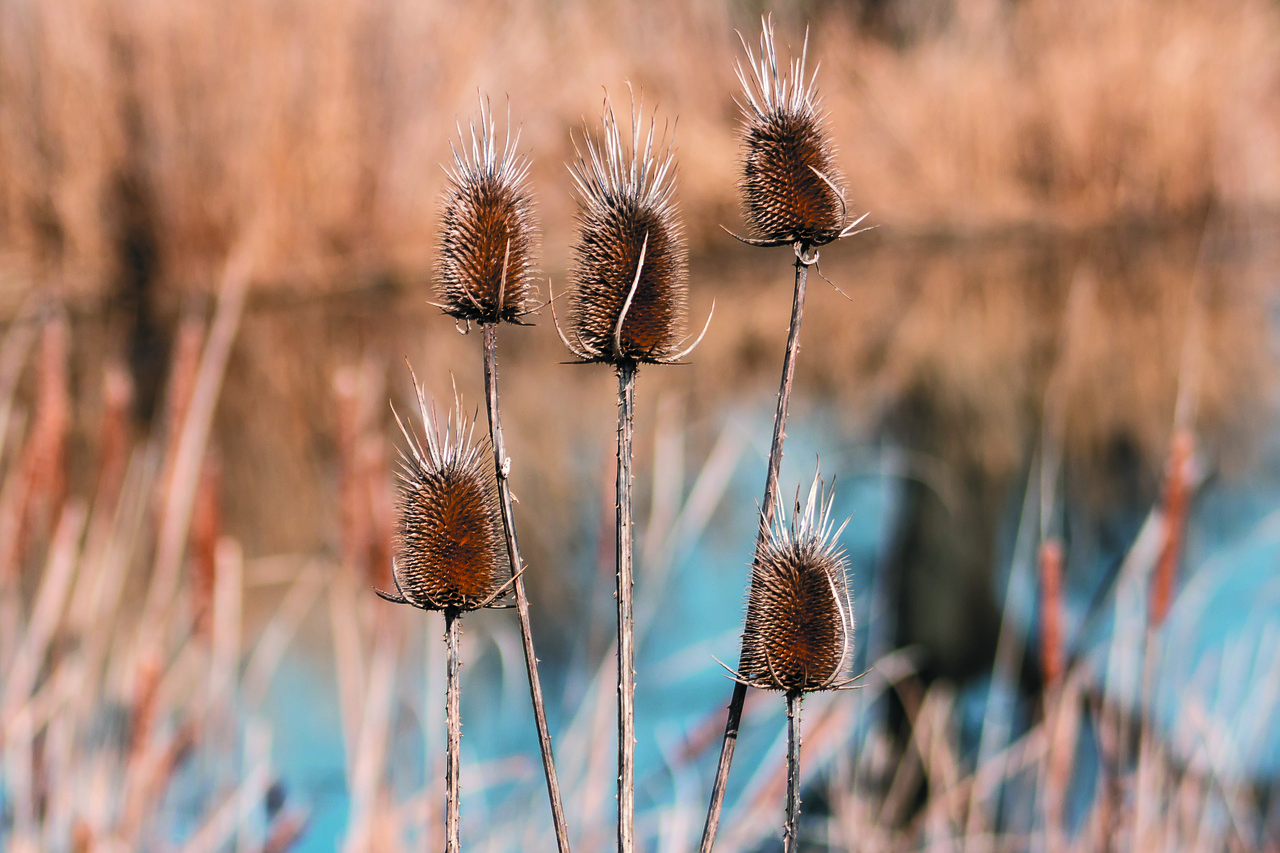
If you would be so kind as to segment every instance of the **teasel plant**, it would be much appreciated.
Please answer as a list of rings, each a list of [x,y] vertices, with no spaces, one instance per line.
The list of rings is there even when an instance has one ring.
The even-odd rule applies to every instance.
[[[739,33],[746,54],[747,68],[740,61],[736,70],[743,92],[739,105],[743,113],[741,169],[739,189],[748,235],[730,235],[753,247],[792,246],[796,258],[792,307],[757,537],[757,556],[768,537],[773,516],[791,391],[794,382],[809,267],[817,264],[819,247],[862,232],[866,214],[850,222],[828,123],[816,91],[816,70],[806,78],[808,32],[799,57],[780,69],[771,18],[763,18],[758,56]],[[748,686],[741,680],[736,683],[728,711],[724,738],[700,848],[701,853],[711,853],[717,831]]]
[[[518,153],[519,131],[512,135],[509,106],[505,134],[500,148],[490,105],[482,96],[478,115],[465,135],[460,125],[443,198],[443,210],[436,268],[437,305],[466,331],[474,321],[483,331],[483,363],[486,406],[505,544],[513,579],[515,604],[519,619],[530,692],[559,853],[570,853],[568,833],[538,670],[514,518],[510,484],[511,458],[507,455],[500,418],[497,364],[497,330],[501,323],[524,325],[523,318],[537,310],[535,285],[537,234],[532,197],[527,180],[530,161]]]
[[[453,417],[442,424],[438,414],[427,406],[423,388],[413,379],[419,410],[425,426],[423,441],[396,416],[407,445],[401,452],[397,506],[397,525],[392,574],[396,593],[375,590],[383,599],[429,611],[441,611],[444,617],[447,658],[445,820],[446,853],[459,851],[460,751],[460,620],[465,613],[496,605],[518,578],[505,578],[509,563],[500,517],[497,483],[485,460],[486,443],[474,441],[475,416],[468,423],[456,394]]]
[[[683,333],[687,309],[687,253],[682,228],[674,202],[674,156],[671,133],[656,134],[656,114],[646,126],[633,93],[630,146],[626,143],[607,93],[603,109],[603,128],[598,140],[587,135],[570,170],[578,195],[578,237],[573,249],[572,289],[569,296],[568,334],[560,327],[551,294],[553,320],[563,343],[580,362],[613,364],[619,381],[616,497],[618,657],[618,851],[632,853],[634,846],[634,688],[635,684],[632,549],[632,455],[636,373],[640,364],[672,364],[695,350],[710,324],[710,314],[699,337],[687,346]]]
[[[835,488],[825,489],[817,471],[803,505],[798,489],[794,509],[789,523],[783,510],[776,515],[765,537],[757,544],[743,634],[739,670],[728,670],[737,684],[786,693],[788,726],[788,787],[783,838],[785,853],[797,852],[800,805],[801,704],[806,692],[852,689],[857,678],[849,677],[854,619],[847,578],[848,560],[838,541],[848,520],[836,530],[831,512]]]

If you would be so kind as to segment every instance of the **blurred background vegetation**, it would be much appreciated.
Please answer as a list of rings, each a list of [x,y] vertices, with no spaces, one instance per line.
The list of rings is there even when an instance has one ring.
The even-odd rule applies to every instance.
[[[912,848],[966,836],[1021,849],[1058,842],[1099,850],[1120,819],[1094,805],[1156,799],[1161,817],[1125,836],[1127,849],[1277,849],[1280,723],[1274,711],[1280,603],[1273,578],[1280,458],[1275,404],[1276,288],[1280,283],[1280,7],[1272,0],[877,0],[797,3],[378,0],[0,0],[0,669],[4,675],[0,836],[12,850],[204,849],[390,849],[438,834],[443,688],[434,617],[388,611],[367,589],[387,581],[395,439],[387,398],[408,410],[407,357],[434,395],[480,401],[479,347],[427,304],[448,148],[486,93],[520,131],[541,219],[545,276],[564,283],[576,212],[566,165],[608,92],[632,90],[676,130],[679,202],[692,252],[692,324],[717,302],[710,333],[687,367],[646,370],[637,426],[641,557],[652,641],[641,646],[642,824],[651,849],[687,850],[696,838],[727,686],[710,657],[734,658],[789,301],[788,253],[745,249],[720,229],[738,230],[736,62],[771,12],[784,54],[807,41],[851,205],[878,228],[826,250],[810,297],[783,491],[809,476],[815,454],[841,480],[858,598],[860,662],[892,661],[879,687],[814,715],[832,760],[814,763],[812,849]],[[546,316],[502,335],[504,409],[539,648],[554,691],[582,850],[601,849],[609,837],[612,386],[606,371],[569,366]],[[548,835],[509,625],[499,613],[471,624],[463,837],[478,849],[544,849]],[[1124,581],[1161,562],[1143,535],[1176,541],[1179,600],[1165,630],[1195,647],[1140,684],[1120,676],[1126,646]],[[772,849],[775,780],[780,710],[758,703],[730,795],[738,818],[722,849]],[[1064,809],[1046,806],[1047,769],[1029,805],[977,774],[1002,747],[1048,731],[1057,706],[1084,709],[1065,737],[1081,757],[1062,777]],[[1063,619],[1070,678],[1054,687],[1044,673],[1038,546],[1064,542]],[[1181,532],[1168,498],[1177,434],[1191,438],[1194,497]],[[1206,683],[1204,708],[1158,703]],[[1154,759],[1144,719],[1171,745]]]

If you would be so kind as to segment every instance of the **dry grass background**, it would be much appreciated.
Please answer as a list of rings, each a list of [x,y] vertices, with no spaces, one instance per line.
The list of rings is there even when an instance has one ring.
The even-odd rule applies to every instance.
[[[753,33],[759,9],[727,0],[553,3],[237,0],[214,5],[146,0],[54,0],[0,3],[0,307],[11,316],[15,303],[35,288],[74,297],[101,295],[120,274],[122,244],[133,230],[151,241],[161,291],[208,289],[233,244],[252,242],[258,285],[340,289],[383,276],[418,282],[428,268],[449,133],[474,111],[476,89],[509,100],[534,164],[533,181],[545,227],[548,269],[563,267],[573,209],[564,163],[571,159],[570,131],[626,80],[679,120],[679,193],[696,251],[724,244],[719,223],[735,224],[735,27]],[[1280,12],[1268,0],[1123,0],[1107,3],[900,0],[895,3],[779,9],[780,29],[796,47],[806,20],[853,204],[885,226],[911,231],[985,230],[1026,223],[1070,228],[1127,218],[1175,220],[1216,208],[1280,207]]]

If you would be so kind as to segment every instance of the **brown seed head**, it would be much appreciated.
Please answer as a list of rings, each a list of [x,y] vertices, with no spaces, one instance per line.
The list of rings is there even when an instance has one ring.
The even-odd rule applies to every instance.
[[[807,33],[801,56],[783,73],[779,70],[771,20],[764,19],[759,58],[742,39],[751,69],[750,75],[739,62],[736,72],[744,90],[745,101],[740,103],[744,116],[741,192],[749,236],[756,241],[771,244],[803,242],[813,246],[824,245],[840,237],[846,212],[827,121],[815,91],[816,71],[806,84]]]
[[[617,120],[606,96],[600,143],[588,138],[570,170],[579,192],[579,234],[575,249],[569,326],[576,341],[569,346],[583,361],[620,362],[664,362],[677,355],[683,332],[687,307],[687,253],[672,197],[674,189],[673,156],[670,139],[665,132],[655,147],[654,120],[644,134],[638,110],[633,104],[631,150],[625,150]]]
[[[803,508],[797,495],[795,511],[788,525],[781,511],[759,550],[753,571],[744,631],[740,678],[755,687],[793,692],[806,692],[834,688],[847,669],[852,653],[853,611],[846,580],[847,560],[837,541],[844,526],[833,532],[830,513],[833,495],[823,495],[817,476]]]
[[[409,448],[402,456],[393,577],[402,599],[422,609],[469,611],[488,605],[503,586],[503,577],[509,569],[498,506],[496,483],[492,469],[485,464],[487,449],[484,441],[474,442],[474,417],[469,425],[464,423],[460,401],[443,429],[434,410],[429,413],[420,387],[417,395],[425,427],[425,453],[421,441],[401,423]]]
[[[449,171],[445,190],[438,260],[436,264],[437,292],[446,313],[458,319],[483,323],[504,321],[517,322],[526,311],[534,290],[536,231],[533,219],[533,206],[526,182],[530,161],[514,152],[520,137],[511,138],[508,117],[508,134],[501,150],[497,149],[494,122],[486,101],[482,99],[479,118],[471,123],[469,150],[459,126],[459,146],[453,147],[454,165]]]

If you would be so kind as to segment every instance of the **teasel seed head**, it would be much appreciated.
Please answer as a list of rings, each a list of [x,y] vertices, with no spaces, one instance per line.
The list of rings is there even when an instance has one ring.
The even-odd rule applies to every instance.
[[[845,227],[846,207],[825,112],[815,91],[816,73],[805,81],[808,33],[800,56],[786,69],[779,69],[771,18],[763,19],[759,56],[741,39],[751,69],[748,73],[739,62],[736,70],[745,96],[739,103],[744,115],[742,169],[740,188],[749,235],[744,241],[758,245],[782,245],[800,243],[818,247],[853,232]]]
[[[433,407],[430,411],[415,377],[414,384],[425,429],[425,444],[396,416],[406,440],[408,450],[402,451],[393,575],[399,596],[378,592],[383,598],[429,610],[470,611],[491,605],[505,590],[504,577],[509,570],[494,474],[488,462],[486,440],[474,441],[475,418],[465,422],[460,401],[455,397],[454,415],[443,426]]]
[[[761,543],[753,570],[738,678],[752,686],[801,693],[842,687],[852,656],[853,610],[846,577],[847,559],[837,541],[845,526],[833,531],[831,513],[833,494],[824,492],[817,474],[802,507],[798,491],[794,512],[788,524],[781,506],[773,526]]]
[[[562,341],[581,361],[620,364],[627,362],[665,363],[678,359],[693,348],[680,351],[687,307],[687,254],[682,227],[674,206],[674,159],[670,137],[666,132],[655,142],[655,123],[652,118],[646,131],[633,98],[631,146],[626,147],[610,101],[605,97],[602,136],[598,141],[588,137],[570,170],[579,194],[578,237],[574,250],[569,326],[573,341],[561,333]]]
[[[536,235],[531,198],[527,184],[529,160],[515,152],[520,135],[510,136],[510,116],[503,148],[498,149],[494,121],[487,99],[481,99],[479,117],[470,124],[470,147],[460,126],[458,146],[451,144],[454,160],[443,195],[443,210],[436,272],[439,306],[449,315],[468,322],[517,322],[526,314],[534,292]]]

